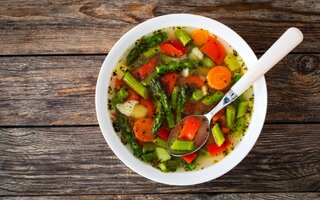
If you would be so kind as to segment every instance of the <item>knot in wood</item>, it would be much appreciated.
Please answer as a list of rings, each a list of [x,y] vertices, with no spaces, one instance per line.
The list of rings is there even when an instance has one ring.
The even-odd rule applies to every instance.
[[[315,71],[319,66],[319,58],[317,56],[311,55],[306,55],[302,56],[299,56],[297,60],[297,71],[302,74],[306,75],[311,73]]]

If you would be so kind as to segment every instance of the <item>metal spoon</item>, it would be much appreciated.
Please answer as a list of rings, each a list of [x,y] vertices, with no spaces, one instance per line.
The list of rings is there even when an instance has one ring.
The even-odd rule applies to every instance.
[[[167,148],[170,154],[174,156],[182,156],[190,154],[195,152],[199,150],[206,142],[209,136],[210,132],[210,121],[213,116],[219,111],[232,102],[239,96],[249,88],[254,82],[262,76],[280,61],[284,57],[298,45],[303,39],[303,34],[298,28],[292,27],[287,30],[261,57],[243,76],[225,95],[222,99],[211,111],[204,115],[192,115],[185,118],[180,121],[172,130],[169,136],[168,140],[168,144]],[[194,139],[195,145],[194,149],[190,151],[176,151],[171,148],[172,143],[177,139],[186,119],[190,117],[195,117],[203,121],[202,122],[198,130]]]

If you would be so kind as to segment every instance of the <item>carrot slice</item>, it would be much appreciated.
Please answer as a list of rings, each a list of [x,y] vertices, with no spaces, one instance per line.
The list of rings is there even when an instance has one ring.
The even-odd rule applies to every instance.
[[[189,117],[185,122],[181,131],[178,137],[180,139],[193,140],[201,124],[201,120],[195,117]]]
[[[211,68],[209,72],[208,73],[207,78],[209,86],[217,90],[222,90],[226,88],[231,84],[232,80],[232,74],[228,68],[223,66],[218,66]]]
[[[194,43],[195,44],[199,46],[201,46],[205,44],[208,40],[209,39],[209,35],[208,31],[202,29],[198,29],[198,30],[193,31],[191,35],[192,39]]]
[[[181,157],[189,164],[197,157],[197,154],[195,153],[194,153],[187,155]]]
[[[128,100],[135,100],[139,101],[140,97],[138,93],[136,93],[133,89],[129,88],[131,89],[128,89],[128,94],[129,92],[127,99]]]
[[[147,99],[141,98],[140,100],[140,104],[144,105],[147,109],[148,111],[148,117],[152,117],[155,113],[155,107],[153,103],[151,103],[153,102]]]
[[[132,75],[136,77],[135,78],[142,80],[148,77],[152,72],[156,66],[157,62],[158,62],[158,58],[154,58],[152,59],[146,64],[141,66],[133,71],[132,70]]]
[[[231,143],[227,138],[224,143],[219,147],[215,142],[212,143],[207,146],[208,151],[212,157],[213,156],[214,156],[220,153],[231,145]]]
[[[203,53],[204,53],[208,56],[218,64],[220,64],[223,62],[226,55],[226,52],[223,46],[218,40],[211,36],[210,36],[206,44],[201,49]]]
[[[172,72],[170,73],[166,73],[161,79],[162,84],[166,91],[168,95],[172,95],[171,94],[174,88],[176,81],[179,76],[180,75],[176,72]]]
[[[204,84],[204,82],[197,76],[188,76],[186,77],[181,79],[181,83],[184,84],[193,84],[197,86],[199,88],[201,88]]]
[[[143,119],[138,119],[134,124],[133,130],[136,138],[140,141],[143,142],[151,142],[155,137],[155,136],[152,132],[153,123],[153,119],[151,118],[141,118]]]
[[[175,47],[171,44],[167,43],[162,43],[160,46],[160,51],[165,54],[176,57],[179,57],[183,55],[183,52]]]

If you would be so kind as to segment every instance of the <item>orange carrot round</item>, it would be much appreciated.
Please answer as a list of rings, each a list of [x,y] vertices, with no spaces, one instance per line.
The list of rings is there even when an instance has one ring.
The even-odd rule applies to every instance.
[[[202,29],[198,29],[198,30],[193,31],[191,35],[192,39],[194,43],[195,44],[199,46],[202,46],[203,45],[208,41],[209,35],[208,31]]]
[[[155,135],[152,133],[153,119],[151,118],[141,118],[143,119],[138,119],[134,124],[133,130],[136,138],[140,141],[143,142],[150,142],[154,139]]]
[[[211,69],[208,73],[207,78],[209,86],[217,90],[222,90],[226,88],[231,84],[232,78],[232,74],[228,68],[223,66],[218,66],[211,68]]]

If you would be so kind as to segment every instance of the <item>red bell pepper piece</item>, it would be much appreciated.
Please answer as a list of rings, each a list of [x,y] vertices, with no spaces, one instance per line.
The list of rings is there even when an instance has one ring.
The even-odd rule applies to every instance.
[[[142,80],[148,77],[152,72],[156,66],[157,62],[158,62],[158,58],[154,58],[150,60],[147,64],[143,65],[136,69],[132,72],[132,75],[138,79]]]
[[[193,140],[201,124],[201,120],[195,117],[189,117],[185,122],[181,131],[178,137],[180,139]]]
[[[226,52],[223,46],[218,40],[211,36],[210,35],[208,42],[205,44],[204,45],[201,50],[202,50],[202,52],[208,56],[218,64],[220,64],[223,62],[226,55]]]
[[[184,54],[187,52],[187,48],[178,40],[174,40],[170,41],[170,45],[171,43],[175,48],[179,50]]]
[[[199,88],[201,88],[204,84],[204,82],[197,76],[188,76],[186,77],[181,79],[182,84],[186,84],[190,85],[194,84],[195,85]]]
[[[197,154],[195,153],[194,153],[187,155],[181,157],[189,164],[197,157]]]
[[[168,95],[170,96],[174,88],[176,81],[179,76],[180,75],[176,72],[172,72],[170,73],[166,73],[161,79],[162,84],[165,89],[166,90]]]
[[[183,55],[183,52],[172,45],[173,44],[167,43],[162,43],[160,46],[160,51],[165,54],[176,57],[179,57]]]
[[[170,129],[166,127],[165,127],[161,129],[157,132],[157,135],[162,139],[166,141],[167,141],[170,133]]]
[[[229,139],[226,139],[224,143],[219,147],[215,142],[212,143],[207,146],[208,152],[209,152],[211,156],[213,156],[219,153],[220,153],[231,145],[231,141],[230,143]]]

